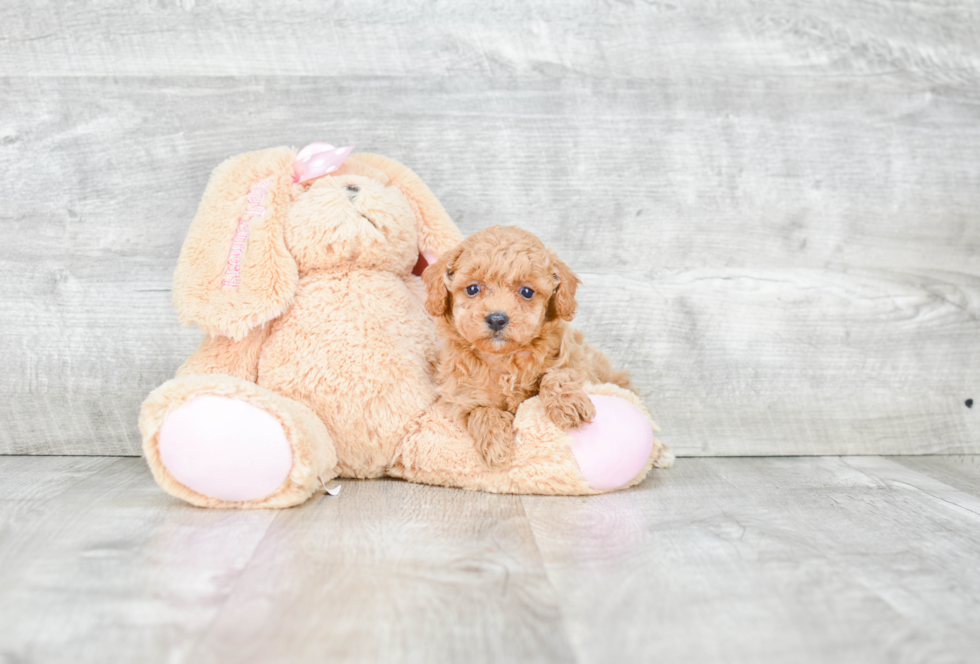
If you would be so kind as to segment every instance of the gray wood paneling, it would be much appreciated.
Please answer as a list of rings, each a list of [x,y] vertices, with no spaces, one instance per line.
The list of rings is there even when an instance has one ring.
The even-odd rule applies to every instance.
[[[421,173],[466,233],[493,223],[517,223],[541,235],[584,277],[578,324],[620,363],[630,368],[667,441],[680,455],[980,452],[980,409],[965,409],[965,398],[980,398],[980,261],[980,22],[974,3],[774,2],[686,3],[682,6],[551,2],[530,7],[490,3],[309,5],[298,3],[83,3],[41,9],[22,2],[0,6],[0,171],[5,175],[0,256],[0,453],[137,454],[137,406],[196,346],[200,333],[178,329],[169,302],[169,277],[210,168],[234,153],[266,146],[328,140],[394,156]]]
[[[54,6],[9,1],[0,8],[4,52],[0,74],[127,76],[240,76],[254,74],[336,76],[473,76],[557,78],[567,76],[650,80],[671,69],[684,76],[720,80],[729,75],[752,77],[768,68],[796,76],[832,73],[857,76],[911,69],[950,86],[974,81],[977,72],[978,10],[967,0],[932,3],[900,3],[872,0],[855,5],[847,0],[733,0],[723,3],[701,0],[677,4],[572,0],[531,3],[485,2],[387,2],[380,0],[323,3],[314,7],[300,0],[277,2],[270,0],[177,1],[134,5],[124,0],[90,1]]]
[[[667,440],[684,454],[708,455],[820,454],[830,448],[841,454],[865,454],[870,449],[896,454],[973,452],[980,441],[980,412],[965,406],[965,398],[976,393],[980,371],[980,277],[942,270],[854,269],[843,271],[812,269],[699,269],[586,274],[581,320],[591,339],[608,348],[616,364],[633,367],[643,394]],[[620,312],[633,310],[634,320],[625,322]]]
[[[19,457],[0,461],[0,662],[168,662],[576,662],[583,664],[650,662],[848,662],[973,662],[980,647],[980,569],[980,491],[946,484],[930,469],[947,461],[975,467],[975,458],[863,457],[680,459],[674,469],[625,492],[589,498],[500,496],[381,480],[343,482],[339,497],[317,497],[300,507],[277,512],[216,511],[193,508],[160,492],[140,459]],[[9,500],[17,500],[17,516],[5,511]]]

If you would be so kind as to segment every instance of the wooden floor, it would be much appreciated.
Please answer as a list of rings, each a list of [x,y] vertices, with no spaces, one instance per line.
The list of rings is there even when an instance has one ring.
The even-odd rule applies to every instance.
[[[980,456],[943,457],[685,458],[628,492],[590,498],[498,496],[388,481],[344,481],[339,497],[319,497],[298,508],[276,512],[223,512],[196,509],[169,497],[155,486],[141,458],[0,456],[0,662],[567,662],[977,662],[980,653]]]

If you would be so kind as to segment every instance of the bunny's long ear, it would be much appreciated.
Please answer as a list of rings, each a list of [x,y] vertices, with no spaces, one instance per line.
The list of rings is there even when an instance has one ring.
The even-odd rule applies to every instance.
[[[207,332],[241,339],[254,327],[282,314],[292,303],[298,284],[297,265],[284,244],[283,220],[292,201],[300,187],[292,182],[295,151],[289,148],[274,148],[245,154],[226,160],[214,170],[183,245],[174,277],[173,302],[183,325],[195,323]]]
[[[383,172],[388,178],[390,184],[398,187],[405,194],[416,215],[420,260],[414,273],[420,274],[427,264],[434,263],[437,259],[462,241],[462,235],[441,204],[425,183],[412,171],[403,165],[389,158],[369,153],[359,153],[350,156],[353,160]]]

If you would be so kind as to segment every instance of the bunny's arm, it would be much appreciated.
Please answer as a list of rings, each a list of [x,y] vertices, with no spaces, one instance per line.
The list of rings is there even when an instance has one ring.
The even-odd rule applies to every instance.
[[[184,363],[177,371],[177,377],[192,374],[226,374],[256,383],[260,352],[272,326],[270,322],[252,329],[241,341],[236,341],[224,336],[206,336],[199,347]]]

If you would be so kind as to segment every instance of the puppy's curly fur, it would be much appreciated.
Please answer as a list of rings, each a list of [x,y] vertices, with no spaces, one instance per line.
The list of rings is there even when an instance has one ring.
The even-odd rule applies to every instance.
[[[604,353],[584,343],[584,335],[567,324],[576,312],[575,292],[580,279],[533,234],[517,227],[493,226],[473,234],[425,270],[423,277],[427,292],[426,310],[436,319],[443,345],[440,363],[440,393],[460,422],[467,427],[488,466],[502,465],[509,459],[513,440],[513,418],[521,402],[538,394],[550,418],[560,427],[573,428],[592,420],[596,411],[583,386],[584,382],[610,382],[633,391],[627,372],[615,371]]]

